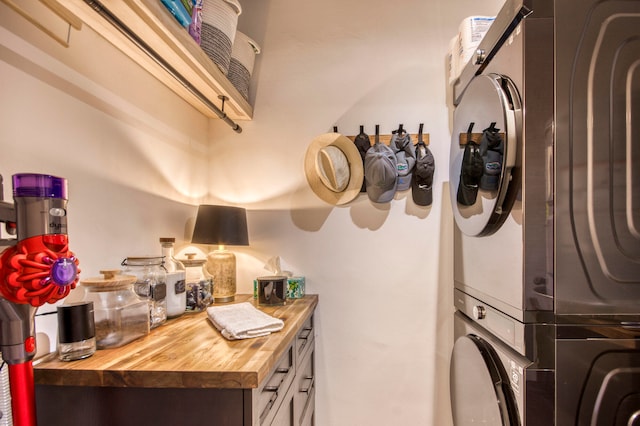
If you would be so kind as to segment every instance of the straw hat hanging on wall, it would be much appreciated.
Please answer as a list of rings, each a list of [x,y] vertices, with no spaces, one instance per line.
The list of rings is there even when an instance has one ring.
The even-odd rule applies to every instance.
[[[313,140],[306,151],[304,166],[307,180],[314,193],[320,198],[330,204],[337,205],[345,204],[353,200],[360,192],[364,177],[364,171],[361,157],[357,148],[353,142],[346,137],[338,133],[328,133],[320,135]]]

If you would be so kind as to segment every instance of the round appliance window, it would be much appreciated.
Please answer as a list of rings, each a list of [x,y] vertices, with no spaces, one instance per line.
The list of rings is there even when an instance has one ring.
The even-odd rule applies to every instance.
[[[513,83],[508,78],[495,74],[479,75],[471,81],[454,113],[452,138],[450,154],[450,196],[455,220],[460,230],[465,234],[471,236],[483,236],[493,234],[502,224],[510,212],[518,192],[519,180],[515,170],[518,141],[518,136],[521,132],[521,106],[519,96]]]
[[[514,426],[519,425],[517,406],[510,388],[509,379],[506,372],[499,359],[489,344],[480,337],[470,334],[456,340],[453,350],[451,362],[450,378],[451,400],[453,421],[455,425]]]

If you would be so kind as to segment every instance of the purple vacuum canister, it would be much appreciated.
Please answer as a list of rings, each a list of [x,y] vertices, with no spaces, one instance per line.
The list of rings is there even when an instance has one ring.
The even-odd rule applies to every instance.
[[[67,199],[68,187],[66,179],[54,176],[48,175],[28,173],[21,173],[12,176],[13,182],[14,197],[34,197]]]
[[[18,241],[40,235],[67,234],[67,212],[66,208],[68,189],[67,180],[63,178],[44,174],[23,173],[13,175],[13,192],[16,211]]]

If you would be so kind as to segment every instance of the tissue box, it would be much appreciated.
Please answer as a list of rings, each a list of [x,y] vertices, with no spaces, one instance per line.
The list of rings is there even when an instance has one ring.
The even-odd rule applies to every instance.
[[[287,276],[266,276],[257,278],[258,286],[258,305],[281,305],[285,304],[287,293]]]
[[[296,298],[302,298],[305,294],[305,277],[291,277],[287,279],[288,285],[287,298],[295,299]]]

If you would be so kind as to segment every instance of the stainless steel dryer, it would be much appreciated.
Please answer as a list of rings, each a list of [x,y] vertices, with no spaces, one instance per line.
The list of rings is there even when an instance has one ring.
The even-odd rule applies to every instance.
[[[454,248],[455,252],[454,271],[455,287],[522,322],[550,320],[553,309],[553,137],[554,67],[553,0],[530,1],[513,0],[506,3],[480,45],[475,63],[467,64],[454,90],[457,105],[454,112],[450,158],[450,193],[455,221]],[[497,181],[493,186],[483,186],[481,179],[475,183],[465,177],[470,168],[469,147],[473,146],[476,158],[483,158],[483,139],[492,129],[500,142]],[[465,187],[466,196],[461,200],[460,192]],[[536,3],[534,11],[527,3]]]
[[[579,317],[592,316],[616,322],[640,321],[640,1],[636,0],[508,0],[480,45],[477,63],[468,64],[454,90],[456,101],[450,157],[450,188],[455,220],[455,287],[523,322],[551,322],[556,315]],[[490,165],[483,156],[483,140],[491,128],[500,142],[492,170],[493,185],[482,186]],[[485,166],[480,180],[475,178],[474,158]]]

